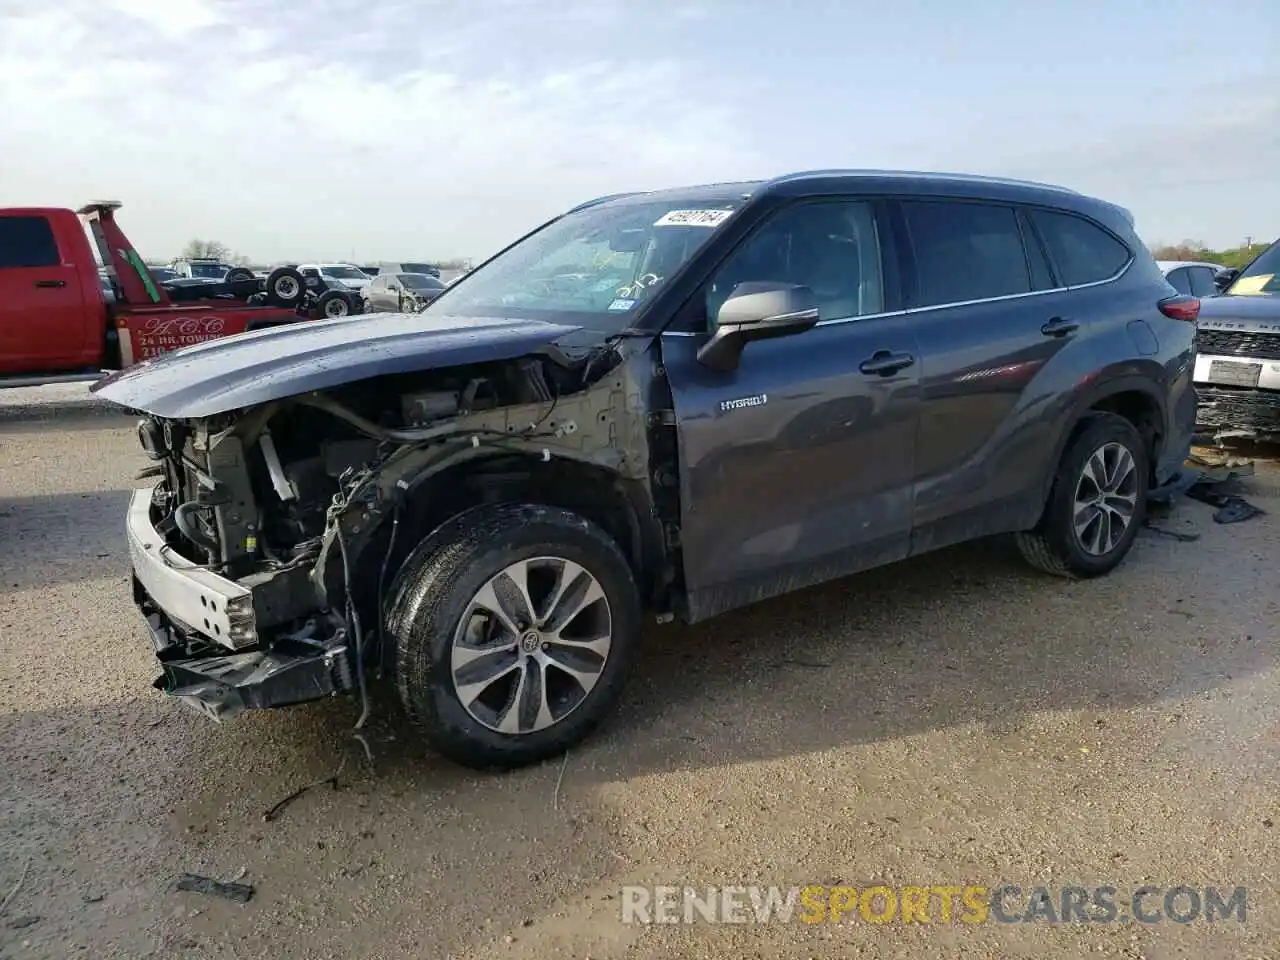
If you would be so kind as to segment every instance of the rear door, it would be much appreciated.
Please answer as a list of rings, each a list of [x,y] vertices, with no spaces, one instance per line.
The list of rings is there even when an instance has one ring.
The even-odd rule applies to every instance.
[[[96,274],[95,263],[79,265],[65,262],[50,217],[36,212],[0,212],[0,366],[8,373],[51,371],[69,369],[90,363],[101,344],[89,342],[90,332],[98,330],[99,313],[89,314],[82,287],[79,269]]]
[[[894,249],[875,204],[856,200],[797,201],[771,215],[730,254],[696,296],[696,328],[669,332],[662,336],[663,361],[672,393],[678,434],[683,562],[692,619],[697,620],[741,604],[903,557],[909,546],[918,401],[917,347],[907,316],[891,312],[897,300],[895,266],[881,257]],[[739,282],[768,281],[803,284],[813,288],[822,306],[819,326],[794,336],[748,344],[737,370],[724,373],[705,368],[695,358],[717,309]]]
[[[398,307],[388,296],[388,287],[390,279],[386,274],[380,274],[373,279],[365,291],[365,296],[372,312],[392,312]]]
[[[1040,371],[1078,338],[1083,319],[1071,316],[1067,292],[1056,282],[1043,249],[1025,217],[1012,204],[932,199],[903,201],[898,207],[909,246],[908,297],[921,350],[921,407],[912,552],[916,553],[1005,529],[1029,496],[1039,497],[1039,483],[1047,466],[1032,454],[1047,442],[1050,427],[1036,416],[1046,399]]]

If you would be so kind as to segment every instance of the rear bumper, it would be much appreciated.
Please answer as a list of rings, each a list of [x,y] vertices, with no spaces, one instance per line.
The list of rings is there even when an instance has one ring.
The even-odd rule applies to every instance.
[[[150,522],[151,489],[134,492],[128,511],[127,534],[133,569],[133,598],[145,622],[162,672],[152,685],[213,719],[222,720],[245,710],[281,707],[348,693],[355,689],[352,658],[342,629],[314,621],[296,625],[294,629],[260,638],[255,625],[252,590],[204,569],[174,551]]]

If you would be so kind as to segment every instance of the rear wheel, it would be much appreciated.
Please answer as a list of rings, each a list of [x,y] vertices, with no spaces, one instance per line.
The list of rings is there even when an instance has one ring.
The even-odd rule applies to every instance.
[[[527,504],[478,507],[455,518],[421,544],[406,562],[390,590],[386,616],[394,673],[404,707],[435,750],[464,765],[482,768],[522,766],[558,755],[585,738],[619,699],[639,636],[640,600],[630,569],[618,546],[596,525],[564,509]]]
[[[1024,559],[1039,569],[1058,576],[1084,578],[1104,575],[1120,564],[1128,553],[1145,517],[1150,473],[1148,451],[1141,435],[1129,420],[1115,414],[1101,412],[1089,415],[1066,450],[1053,483],[1044,514],[1035,529],[1014,535]]]

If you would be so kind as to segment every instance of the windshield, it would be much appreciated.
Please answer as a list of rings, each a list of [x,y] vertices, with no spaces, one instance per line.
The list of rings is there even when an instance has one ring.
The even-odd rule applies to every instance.
[[[201,278],[206,278],[219,279],[223,278],[230,268],[227,265],[219,263],[208,263],[194,262],[190,264],[191,276]]]
[[[1230,295],[1251,295],[1280,294],[1280,241],[1277,241],[1242,272],[1225,292]]]
[[[440,280],[428,275],[416,273],[399,274],[399,278],[404,285],[412,289],[419,290],[436,290],[443,289],[445,285]]]
[[[408,272],[420,274],[431,274],[435,269],[432,265],[425,263],[409,263],[407,262],[402,264],[403,269]]]
[[[338,265],[329,265],[321,268],[322,275],[331,278],[346,280],[365,280],[370,278],[354,267]]]
[[[566,315],[595,329],[620,330],[628,326],[628,317],[647,301],[713,234],[744,201],[650,200],[640,198],[607,202],[569,213],[531,235],[468,276],[465,282],[446,289],[433,305],[433,312],[475,316],[498,316],[554,319]]]

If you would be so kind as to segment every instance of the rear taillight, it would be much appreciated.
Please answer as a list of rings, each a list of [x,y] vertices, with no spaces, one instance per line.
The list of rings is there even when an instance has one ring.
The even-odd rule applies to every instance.
[[[1193,323],[1197,321],[1200,310],[1200,300],[1196,297],[1184,295],[1180,295],[1160,300],[1157,307],[1163,315],[1169,318]]]

